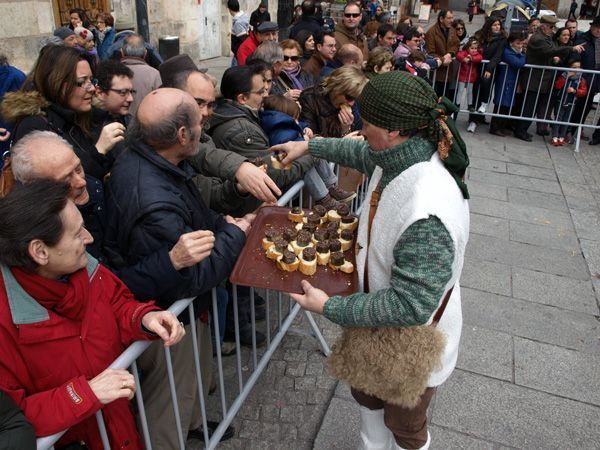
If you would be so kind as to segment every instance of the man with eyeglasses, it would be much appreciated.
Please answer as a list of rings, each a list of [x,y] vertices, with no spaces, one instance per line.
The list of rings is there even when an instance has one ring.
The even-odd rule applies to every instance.
[[[132,103],[136,92],[133,88],[133,72],[121,62],[113,60],[108,60],[98,65],[96,73],[96,96],[101,103],[102,107],[107,114],[103,121],[105,132],[111,139],[119,141],[113,150],[113,155],[117,156],[122,150],[122,142],[126,128],[132,118],[129,112]]]
[[[362,52],[365,60],[368,56],[368,44],[367,39],[361,32],[359,28],[362,15],[360,7],[356,3],[352,2],[345,5],[342,21],[337,25],[334,37],[336,42],[336,46],[339,50],[344,44],[353,44],[359,48]]]
[[[213,115],[211,119],[211,125],[208,131],[217,147],[233,151],[244,157],[252,160],[259,159],[268,166],[267,173],[280,189],[284,191],[304,176],[304,173],[313,167],[312,160],[304,160],[294,164],[290,170],[276,170],[272,168],[269,150],[269,139],[261,127],[258,114],[262,107],[265,91],[261,65],[253,65],[241,67],[231,67],[224,73],[220,87],[223,98],[218,101]],[[236,211],[237,216],[250,211],[259,206],[258,202],[247,201],[243,210]]]
[[[332,62],[336,54],[337,50],[334,34],[320,32],[314,36],[316,50],[303,66],[304,71],[311,74],[314,79],[318,78],[322,69],[328,62]]]

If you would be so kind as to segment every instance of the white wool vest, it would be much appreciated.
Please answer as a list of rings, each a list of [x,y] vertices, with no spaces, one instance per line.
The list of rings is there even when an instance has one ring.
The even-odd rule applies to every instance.
[[[439,302],[453,285],[454,289],[438,327],[447,336],[447,342],[442,359],[442,368],[432,374],[428,383],[431,387],[440,385],[449,377],[456,364],[462,325],[462,317],[459,280],[463,265],[465,249],[469,234],[469,207],[454,179],[443,165],[436,152],[429,161],[416,164],[408,168],[390,182],[383,190],[372,225],[370,247],[368,243],[368,229],[369,205],[372,193],[379,182],[382,174],[382,169],[378,166],[373,173],[361,213],[357,239],[359,249],[356,258],[360,291],[364,290],[364,269],[366,256],[368,251],[369,283],[370,291],[390,288],[391,269],[394,262],[393,250],[400,237],[409,226],[419,220],[434,216],[439,218],[451,236],[454,247],[454,259],[452,265],[452,275]],[[427,322],[431,323],[435,314],[435,310]]]

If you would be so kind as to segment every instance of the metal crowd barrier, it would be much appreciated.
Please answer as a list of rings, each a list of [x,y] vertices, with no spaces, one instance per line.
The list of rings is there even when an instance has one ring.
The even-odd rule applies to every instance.
[[[240,344],[239,316],[237,287],[233,285],[233,307],[235,327],[237,386],[238,394],[228,406],[226,399],[226,388],[235,389],[235,386],[225,386],[223,359],[220,350],[220,332],[218,320],[214,320],[214,334],[217,345],[216,357],[218,378],[217,385],[220,397],[221,419],[220,424],[209,440],[207,428],[207,408],[204,400],[197,338],[195,325],[190,327],[192,336],[195,370],[206,449],[214,449],[238,412],[283,339],[289,331],[301,308],[280,292],[265,290],[265,323],[266,347],[259,359],[256,341],[256,325],[254,305],[255,290],[250,287],[250,302],[252,337],[251,359],[252,363],[252,370],[245,378],[242,366],[242,348]],[[143,395],[136,360],[150,345],[150,341],[137,341],[129,346],[109,367],[112,368],[129,369],[134,376],[137,388],[135,395],[141,428],[140,433],[148,450],[152,449],[148,425],[145,414]],[[171,398],[177,426],[179,445],[181,449],[185,449],[187,430],[182,430],[177,400],[169,348],[164,348]],[[278,200],[278,206],[292,205],[295,200],[302,206],[304,181],[299,181]],[[191,325],[195,323],[193,298],[176,300],[168,310],[178,316],[188,310]],[[330,350],[313,317],[308,311],[303,311],[313,336],[317,340],[324,355],[328,355]],[[37,450],[50,450],[67,430],[53,435],[37,439]],[[95,413],[104,449],[110,450],[110,446],[101,410]],[[363,177],[352,205],[353,210],[359,209],[366,192],[367,178]],[[212,288],[212,303],[213,319],[218,317],[217,297],[216,288]],[[276,299],[275,320],[272,324],[270,299]],[[309,208],[312,202],[309,198]]]
[[[575,151],[579,152],[582,128],[596,130],[600,128],[599,120],[600,108],[596,108],[590,120],[589,113],[599,92],[600,80],[600,71],[556,66],[544,66],[527,64],[517,70],[515,87],[510,94],[513,106],[508,114],[500,112],[499,105],[494,105],[496,81],[497,76],[504,77],[500,81],[502,88],[499,103],[505,98],[504,90],[506,86],[508,66],[506,62],[502,62],[493,70],[489,83],[488,98],[481,98],[482,89],[474,89],[482,85],[481,81],[489,61],[482,61],[478,75],[479,82],[475,84],[473,92],[475,111],[470,111],[467,102],[463,101],[463,93],[459,91],[459,65],[456,58],[446,72],[443,82],[438,86],[436,92],[449,98],[460,107],[460,113],[494,117],[513,121],[514,125],[521,120],[552,125],[565,126],[574,131],[575,143]],[[566,72],[574,72],[586,80],[587,92],[584,98],[575,97],[574,104],[567,110],[562,106],[566,96],[564,88],[558,94],[554,88],[555,81]],[[548,93],[541,93],[539,88],[535,91],[527,89],[532,79],[538,79],[542,80],[546,78],[550,83]],[[436,70],[432,70],[429,78],[435,88],[438,81]],[[482,113],[476,112],[482,103],[487,105],[486,111]],[[503,74],[498,74],[498,66],[507,67]],[[529,102],[530,115],[524,110]],[[558,119],[562,116],[563,120]]]

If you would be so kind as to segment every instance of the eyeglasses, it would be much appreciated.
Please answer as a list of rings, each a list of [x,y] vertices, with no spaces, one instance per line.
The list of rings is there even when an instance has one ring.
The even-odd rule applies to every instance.
[[[344,94],[345,100],[348,102],[352,102],[356,100],[356,97],[346,94]]]
[[[124,97],[128,96],[129,94],[133,95],[133,96],[137,94],[137,91],[133,89],[115,89],[111,88],[107,90],[117,93],[119,96]]]
[[[465,28],[461,26],[457,26],[456,29],[457,30],[464,30]]]
[[[298,61],[300,57],[298,56],[285,56],[285,54],[283,58],[285,62],[286,61],[294,61],[294,62]]]
[[[216,103],[217,102],[213,101],[210,102],[204,99],[196,97],[194,97],[194,99],[200,108],[204,108],[205,107],[209,109],[214,109],[215,105],[216,107]]]
[[[344,13],[344,16],[347,18],[357,18],[361,16],[361,13]]]
[[[87,89],[91,87],[95,87],[98,81],[90,77],[86,77],[81,79],[77,79],[76,84],[77,87]]]

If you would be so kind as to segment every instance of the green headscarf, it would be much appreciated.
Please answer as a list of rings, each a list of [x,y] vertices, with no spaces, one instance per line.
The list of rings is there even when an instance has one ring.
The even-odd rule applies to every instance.
[[[468,188],[464,182],[465,171],[469,164],[469,160],[465,144],[457,130],[454,122],[449,116],[459,109],[448,99],[444,97],[438,98],[431,86],[423,79],[402,71],[392,71],[373,78],[367,83],[358,99],[361,117],[370,123],[388,130],[399,131],[405,135],[418,130],[427,130],[428,137],[437,147],[438,153],[446,168],[456,181],[465,199],[469,198]]]

